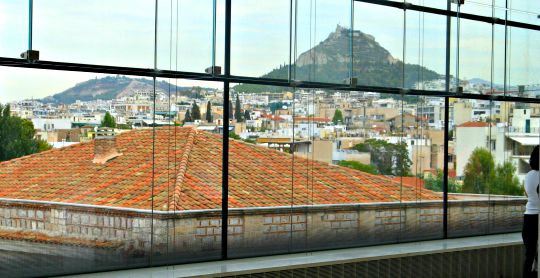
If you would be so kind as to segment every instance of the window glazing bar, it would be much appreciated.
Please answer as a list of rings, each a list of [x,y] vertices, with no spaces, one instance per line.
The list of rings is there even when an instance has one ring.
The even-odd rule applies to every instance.
[[[28,50],[32,50],[32,46],[33,30],[33,0],[29,0],[29,9],[28,34]]]
[[[390,7],[407,10],[411,10],[433,14],[435,14],[466,19],[500,25],[505,25],[513,27],[522,28],[532,30],[536,30],[540,31],[540,25],[531,24],[492,17],[478,15],[466,13],[459,13],[455,11],[448,9],[446,10],[416,5],[405,2],[396,2],[384,0],[354,0],[354,1]]]
[[[21,59],[0,57],[0,66],[55,70],[65,71],[88,72],[119,75],[129,75],[147,77],[196,80],[237,83],[242,83],[258,85],[267,85],[283,87],[289,87],[340,90],[355,91],[367,91],[398,95],[402,94],[415,96],[417,95],[443,97],[447,96],[460,99],[472,99],[502,101],[509,101],[529,103],[539,103],[540,99],[523,97],[483,95],[479,94],[461,93],[457,94],[452,92],[442,91],[432,91],[413,89],[406,89],[389,87],[367,86],[362,85],[352,86],[344,84],[303,81],[290,81],[286,80],[251,77],[228,75],[222,75],[212,76],[211,74],[191,72],[124,67],[97,65],[44,61],[41,60],[30,64],[27,60]]]
[[[229,111],[230,89],[230,84],[229,80],[225,79],[224,85],[223,103],[224,111],[223,119],[222,160],[222,201],[221,246],[221,259],[228,259],[228,214],[229,170],[229,114],[233,111]],[[231,7],[232,5],[231,0],[225,0],[225,27],[224,72],[225,78],[230,77],[230,65],[231,43]]]

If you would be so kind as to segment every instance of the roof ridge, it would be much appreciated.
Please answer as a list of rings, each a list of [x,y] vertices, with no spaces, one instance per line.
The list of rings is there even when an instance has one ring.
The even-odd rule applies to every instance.
[[[169,209],[171,208],[174,210],[181,210],[180,206],[179,201],[182,190],[182,186],[184,182],[184,178],[186,173],[190,155],[192,149],[195,141],[195,137],[198,133],[195,128],[187,128],[189,133],[189,134],[186,140],[185,149],[180,160],[173,190],[173,197],[169,204]]]

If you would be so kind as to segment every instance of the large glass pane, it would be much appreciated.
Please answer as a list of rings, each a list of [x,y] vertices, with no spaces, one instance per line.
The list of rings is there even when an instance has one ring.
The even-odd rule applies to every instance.
[[[233,2],[232,13],[232,25],[231,30],[232,34],[231,43],[231,74],[236,75],[260,77],[279,79],[288,79],[290,58],[289,54],[290,38],[290,1],[286,0],[256,2],[243,0]]]
[[[536,50],[540,45],[540,33],[537,31],[508,27],[508,46],[507,57],[508,61],[507,78],[507,90],[509,95],[525,97],[537,98],[540,92],[540,77],[535,73],[539,71],[540,67],[535,61],[540,58],[540,53]]]
[[[462,99],[452,103],[453,113],[453,118],[455,125],[451,132],[453,148],[450,150],[453,155],[456,172],[456,191],[449,194],[455,198],[449,201],[448,236],[466,236],[484,234],[488,232],[490,211],[489,205],[491,173],[493,173],[494,165],[491,149],[492,148],[491,133],[493,127],[489,121],[491,108],[488,101],[482,101]],[[451,177],[449,172],[449,181]]]
[[[358,84],[362,85],[392,87],[413,87],[415,82],[403,84],[403,40],[404,14],[403,10],[377,5],[358,2],[354,2],[354,8],[355,12],[354,17],[353,52],[354,56],[353,63],[353,77],[358,78]]]
[[[28,49],[28,1],[2,1],[0,4],[0,41],[3,41],[0,45],[0,56],[15,58],[19,58],[20,54]]]
[[[540,12],[540,3],[535,1],[519,0],[512,0],[508,2],[508,20],[516,21],[535,25],[539,25],[540,23],[538,16]]]
[[[405,83],[407,88],[444,91],[445,87],[446,43],[446,17],[411,11],[407,11],[406,17],[405,64]]]
[[[456,30],[452,38],[454,42],[452,48],[451,67],[452,81],[451,86],[452,90],[456,91],[456,87],[461,87],[460,91],[467,93],[480,94],[492,94],[492,85],[498,89],[502,89],[502,84],[504,84],[504,79],[501,70],[504,66],[504,28],[485,23],[459,18],[453,20],[453,26]]]
[[[402,188],[413,188],[414,195],[402,197],[407,217],[406,229],[401,232],[401,239],[406,240],[419,240],[431,238],[443,238],[443,205],[442,201],[443,181],[445,158],[444,147],[446,143],[444,139],[444,98],[416,96],[406,99],[402,113],[393,120],[394,126],[401,129],[402,139],[408,152],[403,155],[403,162],[410,166],[406,174],[401,178]],[[454,192],[454,188],[450,186],[450,191]],[[453,168],[448,168],[451,173]]]
[[[230,99],[224,101],[230,106],[229,171],[229,257],[240,257],[284,253],[290,251],[292,241],[298,229],[297,224],[304,223],[301,231],[305,231],[305,217],[297,217],[298,213],[293,213],[296,198],[293,194],[293,182],[297,182],[297,178],[292,175],[294,158],[293,128],[293,101],[294,89],[285,87],[276,87],[272,93],[253,85],[245,90],[231,92]]]
[[[301,0],[295,2],[294,15],[294,32],[295,30],[292,50],[292,54],[295,64],[293,71],[293,79],[297,80],[336,83],[342,84],[349,76],[351,56],[350,54],[351,30],[351,4],[347,1],[337,1],[325,0],[313,1]]]
[[[496,145],[491,147],[495,165],[493,181],[490,187],[491,198],[494,202],[490,232],[507,232],[520,231],[522,227],[522,216],[524,212],[525,199],[523,183],[525,176],[530,169],[529,158],[533,148],[540,142],[538,137],[539,131],[539,123],[537,118],[538,112],[535,104],[507,102],[494,102],[493,107],[496,113],[492,142]]]
[[[512,232],[520,230],[525,201],[522,184],[524,175],[528,170],[528,164],[524,160],[534,145],[538,144],[538,133],[532,133],[533,128],[539,123],[533,123],[531,116],[532,110],[525,104],[493,102],[493,101],[462,100],[453,103],[454,121],[456,125],[452,132],[454,143],[454,152],[457,180],[460,190],[457,194],[452,194],[456,199],[449,204],[449,228],[448,235],[453,236],[466,236],[500,232]]]
[[[221,75],[224,71],[223,56],[223,43],[224,13],[223,0],[216,1],[216,8],[213,1],[209,0],[200,1],[188,0],[182,0],[178,1],[158,1],[158,51],[157,56],[158,68],[162,69],[195,72],[201,73],[214,65],[221,67]],[[215,22],[215,32],[214,29],[214,7],[216,13]],[[214,35],[215,37],[215,47],[214,44]]]
[[[159,166],[152,170],[153,162],[163,161],[162,148],[153,149],[153,130],[146,128],[134,128],[126,115],[119,110],[125,100],[138,95],[149,97],[154,89],[152,80],[136,77],[21,69],[7,69],[2,76],[11,82],[0,82],[3,106],[9,100],[11,115],[5,106],[0,126],[2,131],[0,175],[0,223],[2,263],[6,266],[0,269],[0,276],[7,277],[49,276],[63,274],[148,266],[153,251],[158,252],[159,241],[153,235],[159,234],[160,220],[151,218],[166,203],[163,198],[153,198],[153,194],[162,195],[165,171]],[[141,114],[151,118],[152,97],[139,100],[137,107],[143,110]],[[139,91],[126,89],[133,83],[139,84]]]
[[[155,139],[154,143],[155,155],[153,166],[155,173],[154,199],[155,211],[153,239],[154,243],[153,264],[170,264],[221,259],[221,220],[222,188],[221,176],[222,162],[222,122],[219,116],[223,113],[222,98],[222,83],[169,79],[158,79],[156,84],[160,87],[156,92],[155,118],[151,122],[155,122]]]
[[[40,51],[40,60],[127,66],[153,68],[154,16],[155,1],[144,0],[132,1],[86,1],[75,4],[71,1],[55,0],[53,1],[34,1],[34,48]]]

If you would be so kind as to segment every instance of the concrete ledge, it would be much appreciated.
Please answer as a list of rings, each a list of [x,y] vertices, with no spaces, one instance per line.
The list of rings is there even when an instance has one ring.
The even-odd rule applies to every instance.
[[[522,245],[520,233],[493,235],[453,239],[428,241],[344,249],[283,255],[200,263],[139,269],[70,276],[64,277],[99,277],[103,278],[122,277],[131,277],[135,278],[142,277],[168,277],[217,277],[225,275],[238,275],[250,273],[264,272],[338,264],[384,259],[459,251],[517,245]]]

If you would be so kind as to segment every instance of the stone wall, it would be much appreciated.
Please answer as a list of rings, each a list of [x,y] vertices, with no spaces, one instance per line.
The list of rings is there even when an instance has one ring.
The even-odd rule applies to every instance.
[[[400,203],[381,203],[346,205],[325,205],[294,207],[231,209],[229,213],[228,234],[229,248],[240,254],[258,252],[267,253],[297,250],[304,250],[346,246],[358,246],[412,240],[438,238],[442,237],[443,208],[441,202],[404,202]],[[82,239],[90,241],[110,241],[120,243],[118,249],[124,253],[146,254],[152,249],[156,254],[181,253],[194,253],[220,251],[221,243],[221,215],[219,210],[197,211],[174,213],[142,211],[114,208],[87,207],[80,205],[55,204],[9,201],[0,202],[0,231],[13,231],[36,232],[53,237]],[[450,201],[448,209],[448,235],[453,236],[465,236],[489,233],[520,231],[525,202],[523,198],[493,200]]]

